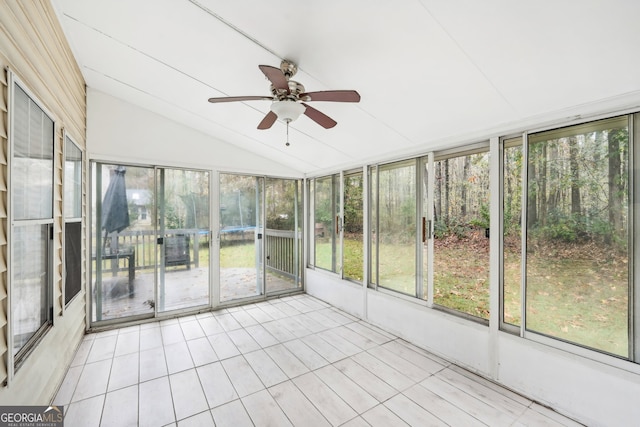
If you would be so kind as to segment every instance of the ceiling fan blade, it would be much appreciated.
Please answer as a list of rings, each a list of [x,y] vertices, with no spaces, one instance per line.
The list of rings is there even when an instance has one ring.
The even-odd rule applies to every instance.
[[[361,98],[357,91],[351,90],[332,90],[328,91],[309,92],[300,94],[300,98],[310,101],[322,101],[345,102],[359,102]],[[310,99],[305,98],[309,97]]]
[[[310,106],[306,104],[302,103],[306,108],[304,114],[317,123],[326,129],[334,127],[338,123],[323,113]]]
[[[236,96],[232,97],[219,97],[209,98],[208,101],[212,103],[230,102],[239,101],[263,100],[268,100],[273,101],[273,97],[265,96]]]
[[[286,77],[280,69],[272,66],[266,65],[259,65],[260,69],[270,81],[276,89],[285,90],[289,93],[289,88]]]
[[[277,115],[272,111],[270,111],[267,114],[260,123],[257,128],[261,130],[270,129],[277,119]]]

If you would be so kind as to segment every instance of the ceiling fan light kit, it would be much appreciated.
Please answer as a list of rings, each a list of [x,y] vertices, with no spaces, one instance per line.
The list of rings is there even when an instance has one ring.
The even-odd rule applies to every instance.
[[[322,112],[304,103],[315,101],[344,102],[360,102],[360,95],[354,90],[336,90],[312,92],[305,92],[304,86],[298,82],[289,79],[297,73],[297,65],[290,60],[283,60],[278,68],[267,65],[258,65],[260,69],[271,83],[271,97],[265,96],[241,96],[209,98],[208,102],[217,103],[237,101],[268,100],[273,101],[269,112],[258,125],[258,129],[269,129],[278,118],[288,124],[304,114],[318,124],[326,129],[333,127],[338,123]]]
[[[273,102],[270,107],[270,110],[276,114],[279,119],[287,123],[294,121],[301,115],[305,112],[305,106],[301,103],[291,100],[284,100],[282,101]]]

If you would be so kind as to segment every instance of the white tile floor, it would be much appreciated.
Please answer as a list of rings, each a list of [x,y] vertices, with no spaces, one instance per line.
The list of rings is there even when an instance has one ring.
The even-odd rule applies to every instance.
[[[87,335],[80,346],[63,383],[53,403],[66,406],[65,426],[214,426],[394,426],[417,425],[557,426],[578,424],[533,402],[459,368],[431,354],[307,295],[298,295],[219,311]]]

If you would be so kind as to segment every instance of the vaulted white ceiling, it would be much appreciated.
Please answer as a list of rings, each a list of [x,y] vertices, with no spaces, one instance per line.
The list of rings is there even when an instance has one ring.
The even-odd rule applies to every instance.
[[[52,0],[88,86],[140,106],[226,142],[274,160],[303,173],[317,173],[446,147],[573,116],[602,110],[640,105],[639,0],[548,0],[526,1],[500,0],[267,0]],[[304,116],[291,124],[289,148],[285,146],[285,125],[278,121],[269,131],[255,128],[269,110],[270,101],[215,104],[207,103],[209,97],[244,95],[269,95],[269,83],[258,68],[259,63],[278,67],[284,57],[300,65],[295,80],[304,84],[307,90],[356,89],[363,98],[359,104],[317,102],[312,105],[339,122],[335,128],[326,130]]]

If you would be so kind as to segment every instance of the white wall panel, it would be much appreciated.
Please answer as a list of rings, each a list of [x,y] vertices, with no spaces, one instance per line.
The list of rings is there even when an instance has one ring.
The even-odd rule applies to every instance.
[[[211,137],[147,110],[101,92],[88,88],[87,93],[87,149],[90,158],[167,166],[179,166],[235,172],[272,175],[287,177],[302,177],[300,173],[278,163]]]
[[[341,280],[335,275],[324,271],[307,269],[306,272],[305,284],[306,292],[323,300],[340,309],[360,318],[364,317],[362,300],[362,286],[351,282]]]
[[[637,401],[640,394],[640,375],[567,352],[501,332],[497,351],[499,363],[498,381],[502,384],[558,411],[588,425],[599,426],[618,426],[635,425],[640,418],[640,406]]]
[[[362,312],[363,291],[367,293],[367,320],[372,323],[416,345],[472,371],[482,375],[572,418],[593,426],[634,425],[640,417],[640,406],[637,401],[640,394],[640,368],[634,364],[611,358],[612,366],[606,363],[608,356],[597,354],[603,362],[499,331],[494,347],[491,346],[489,327],[481,324],[426,307],[422,301],[413,301],[376,291],[368,290],[325,273],[307,269],[306,284],[308,293],[357,316]],[[497,363],[497,371],[491,368],[492,363]]]

